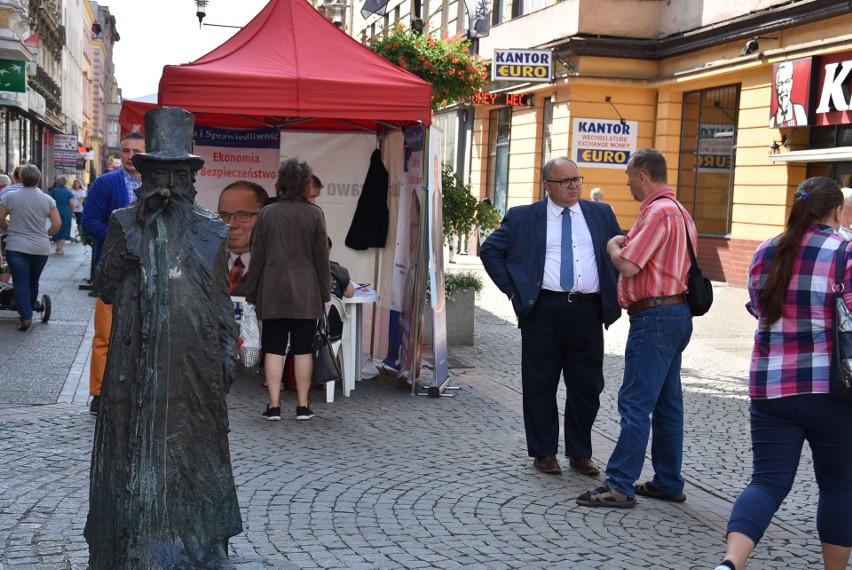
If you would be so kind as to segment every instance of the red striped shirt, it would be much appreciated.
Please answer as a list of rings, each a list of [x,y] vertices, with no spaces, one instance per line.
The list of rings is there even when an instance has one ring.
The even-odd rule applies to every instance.
[[[687,290],[688,273],[691,263],[687,246],[684,219],[680,212],[685,213],[693,248],[697,250],[697,232],[692,219],[679,204],[667,198],[656,200],[662,196],[674,197],[673,191],[668,187],[650,194],[640,205],[640,214],[627,236],[627,240],[621,252],[622,257],[640,267],[641,271],[632,277],[619,276],[618,287],[618,299],[621,307],[625,308],[642,299],[680,294]]]

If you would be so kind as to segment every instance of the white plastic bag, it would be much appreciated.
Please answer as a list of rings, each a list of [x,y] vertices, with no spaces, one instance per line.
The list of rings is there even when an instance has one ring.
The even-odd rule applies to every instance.
[[[242,317],[240,323],[240,338],[242,341],[240,347],[240,358],[245,368],[250,370],[258,367],[260,360],[260,335],[255,306],[245,302],[242,307],[243,308]]]

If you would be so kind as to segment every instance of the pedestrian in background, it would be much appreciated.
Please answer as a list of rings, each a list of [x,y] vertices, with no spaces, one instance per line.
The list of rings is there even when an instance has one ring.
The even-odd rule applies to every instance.
[[[37,166],[26,164],[20,170],[23,187],[19,190],[4,194],[0,199],[0,227],[8,231],[6,242],[6,255],[14,284],[14,296],[20,319],[18,330],[27,331],[32,326],[33,306],[38,297],[39,279],[50,254],[50,245],[49,236],[54,234],[59,230],[61,222],[54,199],[37,188],[42,176]],[[46,227],[46,220],[50,220],[50,227]]]
[[[626,169],[630,192],[640,204],[640,213],[628,235],[614,237],[607,246],[612,262],[620,274],[618,285],[619,304],[626,309],[630,319],[630,327],[625,349],[623,381],[618,397],[618,410],[621,417],[619,438],[607,465],[605,485],[582,494],[575,501],[582,506],[628,508],[636,505],[635,494],[676,502],[685,501],[681,471],[683,440],[683,402],[680,377],[682,356],[692,334],[692,316],[684,295],[691,263],[687,247],[687,236],[697,251],[697,235],[695,225],[667,184],[667,166],[665,158],[657,149],[645,148],[633,154]],[[652,461],[655,474],[651,481],[634,486],[642,471],[648,439],[653,424]]]
[[[805,180],[797,189],[783,234],[762,243],[756,250],[749,271],[749,310],[758,320],[749,376],[750,415],[753,462],[752,480],[736,501],[728,523],[726,559],[716,570],[741,570],[793,485],[804,441],[810,446],[818,489],[816,521],[826,570],[846,569],[852,548],[852,403],[828,394],[832,352],[832,325],[834,318],[834,260],[844,238],[837,234],[844,211],[844,196],[836,182],[820,176]],[[852,283],[849,256],[847,252],[843,277],[845,303],[852,306]]]
[[[84,231],[94,239],[93,258],[93,267],[97,268],[104,243],[106,239],[109,219],[114,210],[125,207],[136,200],[136,191],[141,185],[141,177],[131,160],[134,155],[145,151],[145,139],[139,132],[130,132],[121,139],[120,152],[122,168],[113,171],[96,179],[90,186],[87,199],[84,205],[82,223]],[[100,401],[101,387],[109,345],[112,319],[112,306],[97,298],[95,308],[90,373],[90,394],[92,398],[89,408],[90,413],[94,415],[98,413]]]
[[[61,222],[60,230],[52,237],[56,247],[55,253],[62,256],[64,252],[65,241],[71,239],[71,223],[73,215],[74,203],[74,195],[70,188],[66,187],[67,179],[65,176],[61,175],[56,177],[52,193],[52,196],[56,202],[56,206],[60,216]]]
[[[848,240],[852,239],[852,188],[846,187],[841,188],[844,198],[841,222],[838,232],[844,239]]]
[[[316,201],[320,195],[322,190],[324,186],[319,178],[315,175],[312,176],[311,186],[308,197],[308,201],[312,204],[316,204]]]
[[[313,368],[312,344],[317,322],[330,298],[330,274],[328,241],[322,209],[308,201],[313,173],[308,164],[291,158],[284,161],[279,168],[276,184],[277,201],[263,208],[258,216],[251,242],[252,264],[247,274],[246,301],[256,306],[257,317],[262,321],[261,347],[264,354],[264,371],[270,400],[262,415],[267,420],[280,420],[280,389],[284,365],[284,356],[288,352],[293,355],[297,389],[296,419],[300,421],[315,417],[308,400]]]
[[[78,235],[79,237],[79,232],[82,226],[82,215],[84,203],[87,193],[86,188],[79,179],[74,179],[71,190],[74,198],[73,203],[73,213],[77,227]]]
[[[599,395],[604,387],[603,366],[604,348],[603,329],[618,319],[621,313],[617,303],[615,271],[606,251],[606,243],[621,232],[611,208],[581,198],[583,179],[575,162],[565,157],[547,161],[542,170],[543,183],[549,195],[545,201],[509,209],[500,226],[481,244],[480,255],[484,268],[498,288],[507,295],[517,315],[522,341],[522,400],[528,455],[534,458],[534,466],[543,473],[558,474],[562,471],[556,456],[559,442],[559,422],[557,392],[561,375],[567,388],[564,409],[565,454],[572,469],[592,477],[600,473],[592,458],[591,430],[599,408]]]
[[[11,175],[11,184],[9,184],[0,191],[0,197],[6,193],[22,188],[23,186],[21,182],[20,173],[21,166],[16,166]]]

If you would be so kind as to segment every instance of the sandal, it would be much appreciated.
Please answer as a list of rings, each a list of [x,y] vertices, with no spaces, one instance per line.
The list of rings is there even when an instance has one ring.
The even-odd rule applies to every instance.
[[[686,501],[686,497],[684,493],[674,494],[668,493],[656,487],[650,482],[645,482],[634,486],[635,493],[642,496],[677,503],[682,503]]]
[[[633,508],[637,503],[635,497],[630,497],[604,484],[593,491],[585,492],[576,499],[577,504],[582,506],[593,507]]]

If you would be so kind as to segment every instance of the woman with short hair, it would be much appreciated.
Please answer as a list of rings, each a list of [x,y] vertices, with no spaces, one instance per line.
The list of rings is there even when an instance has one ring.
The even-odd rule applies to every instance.
[[[54,199],[42,192],[38,187],[42,175],[36,166],[28,164],[20,166],[21,189],[3,194],[0,198],[0,227],[8,231],[6,242],[6,259],[9,265],[14,285],[14,295],[20,319],[18,330],[28,331],[32,323],[33,307],[38,297],[39,279],[50,253],[50,236],[55,234],[61,226],[61,220]],[[50,227],[46,229],[45,220],[50,220]]]
[[[320,208],[308,201],[313,173],[307,163],[288,158],[280,166],[276,184],[277,200],[260,211],[252,236],[251,248],[252,258],[246,279],[246,301],[256,306],[257,317],[262,321],[261,347],[264,354],[264,371],[270,400],[262,416],[268,420],[280,420],[280,391],[285,355],[288,351],[293,356],[297,390],[296,420],[310,420],[314,415],[308,400],[313,368],[312,343],[318,320],[330,298],[330,274],[328,241],[324,218]]]

